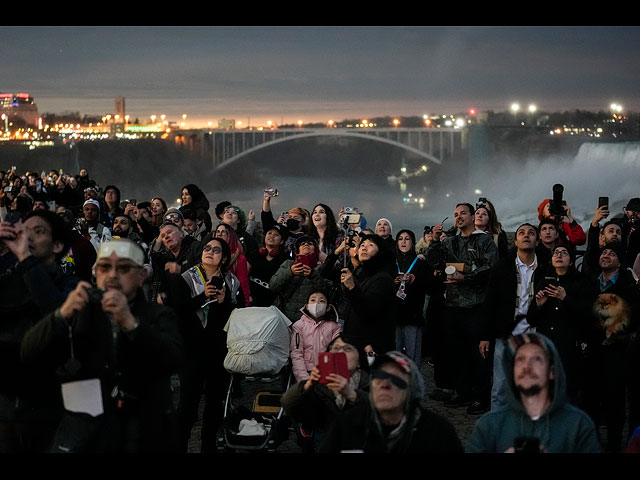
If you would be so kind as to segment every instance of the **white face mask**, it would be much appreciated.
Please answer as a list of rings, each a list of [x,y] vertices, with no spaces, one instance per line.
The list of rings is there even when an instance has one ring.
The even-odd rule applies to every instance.
[[[308,304],[307,309],[311,315],[312,315],[316,318],[322,317],[326,312],[327,308],[327,304],[325,303],[311,303],[313,304]]]
[[[375,361],[375,356],[367,356],[367,361],[369,366],[372,366]]]

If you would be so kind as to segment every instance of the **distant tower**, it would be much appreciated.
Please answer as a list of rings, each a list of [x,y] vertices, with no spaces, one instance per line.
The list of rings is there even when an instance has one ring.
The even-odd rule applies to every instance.
[[[115,115],[119,115],[119,118],[124,120],[125,114],[125,98],[123,97],[117,97],[115,100]]]

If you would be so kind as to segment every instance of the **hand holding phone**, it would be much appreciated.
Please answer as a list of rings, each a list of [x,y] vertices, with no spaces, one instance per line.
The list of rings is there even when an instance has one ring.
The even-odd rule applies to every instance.
[[[321,352],[318,357],[318,363],[317,367],[320,373],[320,383],[326,384],[331,382],[326,377],[331,374],[337,374],[348,380],[350,376],[348,370],[346,353],[342,352]]]

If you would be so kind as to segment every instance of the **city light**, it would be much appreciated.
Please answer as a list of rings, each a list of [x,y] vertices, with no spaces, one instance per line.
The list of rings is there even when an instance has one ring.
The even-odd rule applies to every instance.
[[[530,113],[534,113],[537,109],[536,105],[532,104],[530,105],[529,105],[528,109]]]
[[[513,113],[517,113],[520,109],[520,105],[517,103],[513,103],[510,108]]]

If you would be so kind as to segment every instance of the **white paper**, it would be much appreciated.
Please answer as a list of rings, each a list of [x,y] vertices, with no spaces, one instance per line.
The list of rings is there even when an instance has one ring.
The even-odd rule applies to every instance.
[[[102,393],[100,379],[85,380],[70,382],[62,384],[62,394],[65,409],[72,412],[85,413],[95,417],[104,413],[102,399]]]

